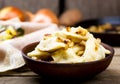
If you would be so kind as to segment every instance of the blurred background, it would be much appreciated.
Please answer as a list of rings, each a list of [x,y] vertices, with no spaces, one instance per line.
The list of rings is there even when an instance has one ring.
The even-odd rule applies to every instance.
[[[64,7],[64,11],[65,10],[73,8],[78,8],[81,12],[83,15],[83,19],[98,18],[104,17],[107,16],[119,16],[120,14],[120,0],[4,0],[0,0],[0,8],[7,6],[15,6],[21,9],[30,11],[34,13],[41,8],[49,8],[54,11],[58,16],[60,12],[61,13],[59,9],[61,9],[58,7],[62,6],[60,7]],[[65,7],[62,5],[64,4],[60,4],[60,1],[63,2],[65,2]]]

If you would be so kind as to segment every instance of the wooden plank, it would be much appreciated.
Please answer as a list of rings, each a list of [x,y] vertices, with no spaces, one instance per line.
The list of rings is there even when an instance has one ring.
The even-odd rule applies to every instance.
[[[4,0],[4,6],[11,6],[9,5],[14,6],[15,6],[23,10],[25,10],[30,11],[34,13],[38,10],[42,8],[48,8],[52,10],[57,14],[59,12],[58,9],[58,0]]]
[[[110,83],[115,84],[119,84],[120,82],[120,65],[119,67],[120,63],[119,61],[120,57],[120,56],[114,56],[112,61],[108,68],[106,70],[92,78],[88,80],[83,81],[79,80],[69,80],[69,81],[67,80],[61,81],[61,79],[56,81],[59,81],[59,84],[63,84],[65,83],[69,84],[68,83],[72,84],[76,83],[79,84],[83,83],[81,84],[112,84]],[[47,84],[48,82],[54,84],[55,84],[57,83],[53,80],[47,80],[37,75],[29,70],[24,72],[24,69],[23,71],[19,70],[18,71],[16,70],[12,71],[16,73],[10,73],[10,72],[5,74],[5,73],[1,75],[0,76],[1,76],[0,79],[0,83],[3,84],[17,84],[15,83],[20,84]],[[7,74],[11,74],[12,75],[7,75]]]
[[[61,79],[59,80],[57,80],[57,83],[54,79],[52,80],[47,80],[43,78],[39,77],[0,77],[0,83],[3,84],[49,84],[47,83],[52,84],[66,84],[64,83],[69,84],[69,83],[72,84],[76,84],[74,83],[81,84],[112,84],[110,83],[115,84],[119,84],[120,82],[119,78],[120,80],[120,74],[116,73],[117,74],[113,74],[113,71],[112,71],[107,70],[103,72],[93,78],[92,78],[88,80],[83,81],[79,80],[66,80],[62,81]]]
[[[25,77],[32,76],[34,77],[39,76],[33,72],[29,69],[27,68],[29,67],[25,66],[23,67],[22,67],[18,69],[6,72],[2,73],[0,73],[1,78],[2,77],[7,76],[11,77],[10,76],[16,77],[14,76],[19,76],[23,77],[21,76]],[[120,73],[119,70],[120,72],[120,65],[119,67],[120,63],[119,61],[120,57],[120,53],[119,55],[116,55],[114,56],[112,61],[110,65],[107,70],[112,72],[113,70],[113,74],[116,73]],[[119,47],[119,49],[120,49],[120,48]]]
[[[83,17],[84,19],[99,18],[109,16],[119,16],[120,14],[120,8],[119,10],[120,6],[120,1],[118,0],[66,0],[66,8],[69,9],[73,8],[77,8],[83,13]]]
[[[119,0],[102,0],[98,2],[98,8],[99,12],[98,10],[99,17],[111,16],[115,16],[119,15],[119,12],[117,6]],[[109,2],[109,3],[108,4],[108,2]],[[99,11],[99,9],[100,9],[100,10]]]
[[[112,84],[110,83],[115,84],[119,84],[120,82],[119,77],[120,79],[120,65],[119,67],[120,63],[119,61],[120,57],[120,56],[114,56],[112,61],[108,68],[104,71],[96,76],[96,77],[91,80],[86,82],[88,84]]]
[[[24,77],[29,76],[37,76],[37,74],[36,74],[30,70],[27,66],[23,66],[23,67],[13,70],[12,70],[5,72],[0,73],[0,77],[6,76],[10,77],[11,76],[15,77],[13,76],[20,76],[18,77],[22,76],[26,76]]]
[[[83,19],[99,18],[109,16],[119,16],[120,14],[120,7],[119,3],[120,5],[120,0],[86,0],[88,1],[84,0],[66,0],[66,10],[69,9],[74,8],[78,8],[83,14]],[[52,9],[57,15],[59,12],[59,0],[41,0],[43,1],[39,0],[0,0],[0,7],[2,7],[1,2],[5,1],[4,2],[4,6],[8,6],[11,5],[21,8],[21,9],[30,11],[34,13],[41,8],[48,8]]]
[[[40,82],[38,81],[40,81],[38,77],[37,78],[35,77],[0,77],[0,84],[40,84]]]
[[[114,47],[115,53],[115,55],[120,56],[120,47]]]
[[[4,4],[4,0],[0,0],[0,8],[2,8]]]
[[[116,3],[117,12],[118,11],[120,11],[120,0],[116,0],[117,5]],[[120,12],[118,12],[119,14],[120,16]]]

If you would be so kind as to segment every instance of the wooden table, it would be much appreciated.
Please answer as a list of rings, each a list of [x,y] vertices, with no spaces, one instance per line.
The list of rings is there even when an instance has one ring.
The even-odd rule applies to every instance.
[[[46,80],[36,74],[28,69],[26,66],[20,68],[16,70],[6,72],[2,73],[0,73],[0,84],[49,84],[47,83],[52,84],[50,83],[55,84],[65,84],[63,83],[70,84],[77,84],[75,83],[80,84],[120,84],[120,47],[114,47],[115,51],[115,54],[111,63],[109,67],[104,71],[93,78],[85,81],[82,81],[82,82],[78,80],[77,81],[73,81],[67,80],[69,81],[60,81],[54,82],[54,79],[50,81],[51,80]]]

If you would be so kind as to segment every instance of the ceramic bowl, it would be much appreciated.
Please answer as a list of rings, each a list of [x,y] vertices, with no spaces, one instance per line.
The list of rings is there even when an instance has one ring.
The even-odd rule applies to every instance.
[[[110,46],[104,43],[101,44],[107,49],[111,51],[111,54],[107,55],[106,56],[104,59],[96,61],[91,62],[75,63],[54,63],[46,61],[39,61],[32,59],[31,58],[27,56],[27,53],[33,50],[34,50],[34,49],[39,42],[34,42],[36,43],[32,43],[26,46],[22,49],[22,54],[25,61],[27,65],[31,70],[32,71],[41,76],[41,77],[56,78],[89,78],[96,75],[101,72],[105,70],[109,65],[110,64],[114,54],[114,49]]]

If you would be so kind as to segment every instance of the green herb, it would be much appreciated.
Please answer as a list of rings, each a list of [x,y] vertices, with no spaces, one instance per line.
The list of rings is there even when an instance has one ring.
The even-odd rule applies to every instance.
[[[17,31],[18,35],[17,33],[17,36],[21,36],[24,35],[24,30],[22,28],[18,28]]]

